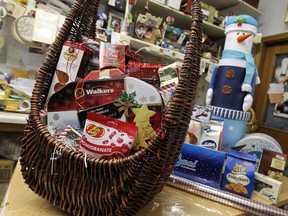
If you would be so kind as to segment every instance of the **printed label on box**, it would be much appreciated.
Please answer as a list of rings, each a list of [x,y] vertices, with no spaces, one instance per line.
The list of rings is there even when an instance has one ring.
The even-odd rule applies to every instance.
[[[277,204],[282,187],[282,182],[276,180],[269,177],[256,172],[255,174],[255,178],[254,187],[253,193],[275,204]]]
[[[175,166],[173,174],[190,180],[210,186],[215,188],[219,188],[222,174],[222,171],[226,155],[226,153],[222,152],[195,145],[184,143],[182,149],[179,159]]]

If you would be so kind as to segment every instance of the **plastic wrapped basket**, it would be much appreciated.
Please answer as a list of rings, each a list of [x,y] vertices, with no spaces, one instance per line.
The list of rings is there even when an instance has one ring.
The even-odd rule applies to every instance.
[[[147,147],[130,156],[119,159],[112,159],[84,158],[84,155],[66,147],[51,136],[46,127],[42,122],[39,113],[45,105],[49,89],[62,47],[65,41],[80,42],[83,36],[95,38],[97,13],[100,0],[77,0],[73,5],[56,39],[49,49],[37,74],[36,82],[31,99],[31,111],[25,129],[20,161],[22,175],[30,189],[40,196],[46,198],[51,204],[72,215],[134,215],[158,193],[162,190],[170,175],[179,155],[191,117],[197,83],[199,76],[201,52],[202,28],[202,17],[200,0],[193,1],[191,31],[182,69],[180,73],[179,82],[169,106],[164,115],[161,126],[156,136],[149,142]],[[51,160],[51,155],[55,151],[60,157],[56,160]],[[58,171],[57,175],[51,174],[51,165]]]

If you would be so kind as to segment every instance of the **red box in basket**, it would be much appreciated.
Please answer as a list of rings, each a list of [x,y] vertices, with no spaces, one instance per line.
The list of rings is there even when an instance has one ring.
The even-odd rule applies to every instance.
[[[91,81],[87,81],[78,83],[71,83],[52,96],[49,101],[48,106],[48,124],[51,125],[63,127],[67,125],[65,122],[61,122],[61,118],[64,118],[66,114],[70,115],[69,120],[74,119],[75,121],[79,118],[79,127],[84,126],[86,118],[87,112],[91,111],[100,114],[120,119],[131,122],[134,120],[131,109],[138,105],[147,104],[148,108],[156,113],[150,120],[152,126],[156,131],[160,126],[162,115],[162,102],[161,97],[157,89],[149,84],[136,78],[130,77],[126,77],[121,79],[103,79]],[[71,115],[71,111],[76,112],[76,117]],[[57,114],[57,118],[54,118],[55,114]]]
[[[159,68],[166,66],[165,64],[156,64],[146,63],[134,61],[129,61],[126,67],[126,72],[127,76],[134,77],[135,77],[149,83],[150,84],[156,87],[159,87],[160,85],[160,80],[158,72]]]

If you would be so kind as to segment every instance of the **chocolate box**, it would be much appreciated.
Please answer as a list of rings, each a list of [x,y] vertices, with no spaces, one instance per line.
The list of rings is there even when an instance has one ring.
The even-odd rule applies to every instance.
[[[223,167],[226,155],[226,153],[203,147],[195,145],[184,143],[182,149],[179,159],[174,168],[173,174],[190,180],[210,186],[219,189],[220,185]]]
[[[263,198],[275,204],[277,204],[282,188],[282,182],[278,181],[274,179],[264,175],[257,172],[255,174],[255,178],[253,194],[254,194]]]
[[[263,152],[261,157],[260,164],[258,170],[258,172],[262,174],[270,177],[279,181],[281,181],[282,176],[284,171],[287,157],[287,155],[285,154],[270,150],[266,149],[263,149]]]

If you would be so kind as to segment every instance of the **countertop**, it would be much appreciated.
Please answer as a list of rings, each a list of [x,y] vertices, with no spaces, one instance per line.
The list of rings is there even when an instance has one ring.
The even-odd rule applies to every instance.
[[[185,192],[169,186],[165,186],[162,192],[156,195],[156,197],[138,212],[137,216],[164,216],[168,215],[179,216],[207,215],[212,216],[220,215],[222,216],[249,215],[244,212],[220,203]],[[29,189],[21,175],[19,162],[18,162],[11,180],[1,207],[1,215],[10,216],[20,215],[23,216],[42,216],[67,215],[67,214],[52,206],[43,198],[39,196]],[[288,194],[286,193],[280,195],[280,205],[286,204],[288,200]],[[269,202],[264,200],[259,197],[253,195],[252,199],[269,204]],[[283,190],[288,191],[288,180],[286,177]]]

